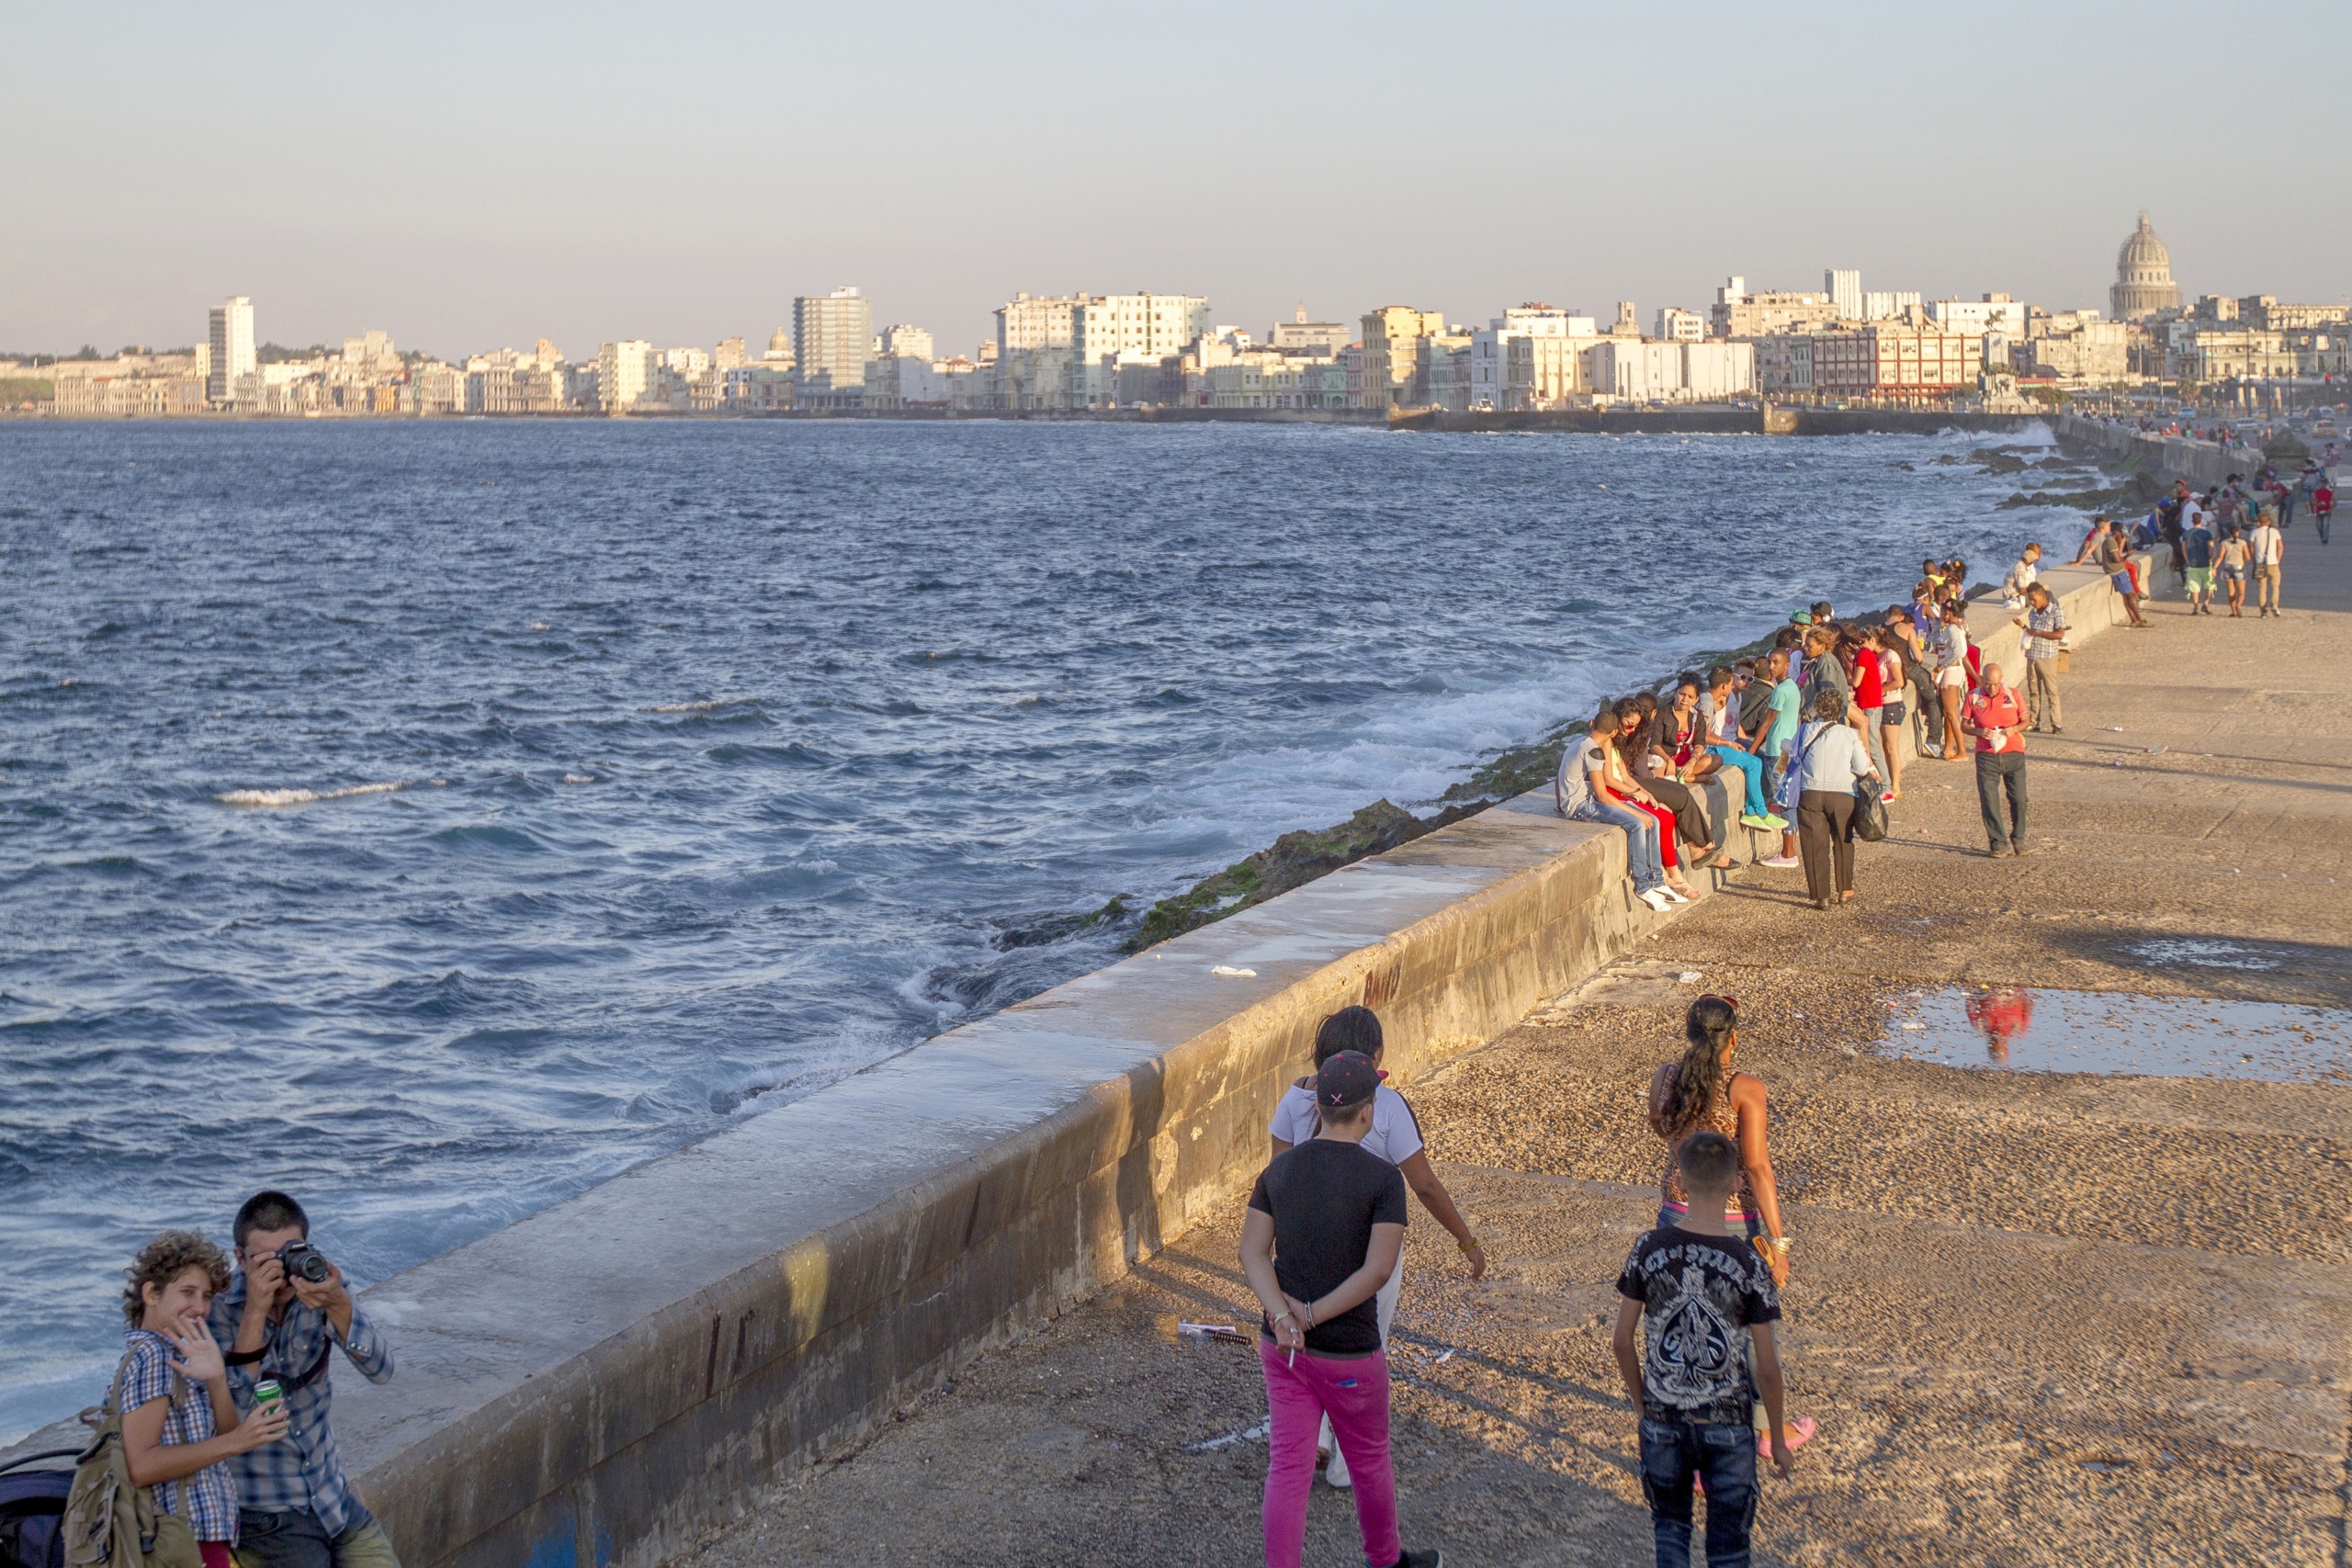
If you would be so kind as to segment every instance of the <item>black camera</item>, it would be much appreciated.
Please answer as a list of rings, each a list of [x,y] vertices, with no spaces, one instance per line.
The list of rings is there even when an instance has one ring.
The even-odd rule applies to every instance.
[[[279,1249],[277,1255],[288,1280],[300,1279],[311,1283],[324,1283],[331,1278],[331,1268],[327,1260],[307,1241],[298,1239],[288,1243]]]

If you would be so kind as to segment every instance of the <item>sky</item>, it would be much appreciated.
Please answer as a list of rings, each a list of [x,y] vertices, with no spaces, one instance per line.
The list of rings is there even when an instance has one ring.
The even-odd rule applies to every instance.
[[[1297,309],[1348,322],[1378,305],[1408,303],[1476,323],[1530,299],[1613,316],[1617,299],[1703,309],[1729,273],[1756,287],[1819,289],[1826,266],[1860,267],[1865,287],[1971,298],[1996,289],[2055,309],[2105,305],[2119,244],[2148,209],[2185,290],[2337,303],[2352,297],[2352,217],[2343,169],[2352,141],[2352,5],[2318,3],[1865,5],[1292,4],[737,4],[48,5],[0,0],[0,352],[194,344],[223,296],[251,295],[260,338],[296,346],[386,328],[401,346],[453,356],[548,336],[576,358],[616,338],[703,345],[789,322],[791,298],[854,283],[875,299],[876,321],[931,328],[942,353],[972,351],[1012,291],[1203,293],[1217,319],[1258,332]]]

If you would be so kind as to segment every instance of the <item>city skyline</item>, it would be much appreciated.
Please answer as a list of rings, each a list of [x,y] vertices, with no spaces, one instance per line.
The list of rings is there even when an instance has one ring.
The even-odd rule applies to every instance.
[[[2352,225],[2316,181],[2310,202],[2273,178],[2258,221],[2248,221],[2245,168],[2327,164],[2327,95],[2291,85],[2326,78],[2352,35],[2340,7],[2259,6],[2233,23],[2233,47],[2272,59],[2282,80],[2256,114],[2219,116],[2188,139],[2155,83],[2179,75],[2181,39],[2211,20],[2184,7],[1987,7],[1959,47],[1936,18],[1821,6],[1764,24],[1712,7],[1644,26],[1516,5],[1473,7],[1432,38],[1424,17],[1394,7],[1298,8],[1271,17],[1216,5],[1142,17],[1036,6],[981,17],[909,4],[846,14],[718,8],[682,19],[592,13],[559,28],[551,13],[181,13],[163,7],[19,16],[0,76],[30,128],[10,154],[25,221],[0,236],[0,349],[186,344],[205,310],[232,293],[272,301],[264,336],[290,346],[373,327],[440,355],[550,336],[573,355],[617,335],[700,344],[787,324],[792,299],[854,281],[889,320],[922,322],[945,352],[970,352],[1013,292],[1196,290],[1252,330],[1293,312],[1345,321],[1372,299],[1408,300],[1479,321],[1501,299],[1545,299],[1605,316],[1619,299],[1702,310],[1727,269],[1770,288],[1814,288],[1829,267],[1934,297],[1999,290],[2061,309],[2103,299],[2115,238],[2143,207],[2157,215],[2186,292],[2343,299]],[[246,85],[227,128],[184,135],[185,91],[133,85],[214,80],[233,68]],[[1363,115],[1363,83],[1385,80],[1391,114]]]

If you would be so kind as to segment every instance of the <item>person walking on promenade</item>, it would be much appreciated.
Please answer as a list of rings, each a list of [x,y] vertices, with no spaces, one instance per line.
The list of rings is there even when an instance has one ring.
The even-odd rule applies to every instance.
[[[2034,731],[2041,732],[2046,722],[2049,734],[2062,733],[2062,703],[2056,671],[2069,627],[2062,610],[2045,584],[2036,582],[2029,593],[2027,615],[2012,621],[2019,629],[2026,660],[2028,702],[2032,713]]]
[[[2256,595],[2258,618],[2278,616],[2280,612],[2280,596],[2284,546],[2282,533],[2267,513],[2255,528],[2249,540]]]
[[[1261,1515],[1267,1568],[1300,1568],[1317,1431],[1326,1415],[1352,1476],[1355,1507],[1367,1564],[1408,1568],[1440,1568],[1442,1554],[1406,1551],[1400,1546],[1389,1430],[1389,1378],[1374,1302],[1380,1286],[1396,1273],[1408,1219],[1407,1187],[1399,1169],[1361,1146],[1375,1122],[1378,1073],[1361,1053],[1343,1051],[1325,1060],[1316,1075],[1317,1133],[1313,1138],[1276,1156],[1261,1174],[1250,1197],[1239,1249],[1244,1273],[1263,1314],[1260,1355],[1270,1412],[1270,1452]]]
[[[2230,618],[2241,618],[2245,595],[2251,550],[2250,546],[2238,527],[2232,525],[2218,551],[2216,571],[2226,595]]]
[[[1998,661],[1987,659],[1978,689],[1969,696],[1962,727],[1976,739],[1975,773],[1982,818],[1988,840],[1988,856],[2024,855],[2028,797],[2024,730],[2027,718],[2015,691],[2008,687]],[[2006,792],[2008,812],[2005,828],[2001,806]]]
[[[2187,568],[2187,592],[2192,614],[2210,615],[2216,537],[2211,523],[2201,514],[2197,521],[2183,533],[2183,548]]]
[[[1654,816],[1622,806],[1611,788],[1610,748],[1618,726],[1614,705],[1604,702],[1584,736],[1568,739],[1555,779],[1555,808],[1565,818],[1604,823],[1620,829],[1626,836],[1627,864],[1636,897],[1651,909],[1662,912],[1677,900],[1666,891],[1659,846],[1660,828]]]
[[[1760,1393],[1769,1422],[1765,1445],[1781,1479],[1791,1478],[1794,1465],[1784,1415],[1784,1384],[1773,1333],[1781,1310],[1771,1273],[1714,1209],[1719,1194],[1727,1195],[1736,1179],[1736,1151],[1729,1138],[1704,1131],[1685,1141],[1678,1166],[1695,1208],[1679,1223],[1645,1233],[1636,1243],[1616,1282],[1621,1300],[1611,1347],[1629,1400],[1639,1413],[1641,1484],[1652,1515],[1656,1560],[1660,1568],[1689,1568],[1691,1549],[1694,1480],[1707,1495],[1706,1557],[1711,1565],[1747,1565],[1758,1497],[1758,1449],[1753,1427],[1755,1396]],[[1646,1320],[1645,1351],[1636,1354],[1636,1328]]]
[[[2315,530],[2323,546],[2329,544],[2332,513],[2335,501],[2334,488],[2323,478],[2312,491],[2312,507]]]
[[[1866,750],[1847,717],[1847,707],[1834,689],[1825,687],[1816,694],[1808,721],[1800,729],[1795,767],[1801,773],[1798,805],[1798,829],[1808,890],[1818,910],[1853,899],[1853,821],[1858,800],[1853,789],[1858,781],[1877,776]]]
[[[1482,1279],[1487,1268],[1486,1255],[1428,1158],[1418,1119],[1408,1102],[1380,1076],[1372,1126],[1359,1145],[1396,1168],[1424,1208],[1453,1236],[1468,1264],[1471,1280]],[[1365,1055],[1377,1072],[1385,1048],[1381,1024],[1371,1008],[1350,1005],[1322,1020],[1314,1044],[1315,1068],[1344,1050]],[[1319,1122],[1314,1074],[1297,1079],[1280,1099],[1268,1127],[1274,1158],[1314,1137]],[[1385,1349],[1403,1282],[1401,1261],[1396,1272],[1381,1285],[1374,1297],[1380,1342]],[[1329,1458],[1324,1478],[1337,1489],[1351,1485],[1345,1457],[1333,1447],[1331,1424],[1326,1416],[1317,1437],[1317,1454]]]

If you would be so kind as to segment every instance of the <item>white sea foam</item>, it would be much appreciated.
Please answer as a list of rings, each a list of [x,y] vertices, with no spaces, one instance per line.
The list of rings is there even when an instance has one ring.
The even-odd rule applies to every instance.
[[[735,698],[658,705],[641,711],[664,714],[675,713],[702,712],[749,702],[754,700],[750,698]]]
[[[391,781],[320,791],[299,788],[247,789],[230,791],[214,797],[222,804],[243,807],[277,807],[303,805],[354,796],[397,792],[407,787],[407,781]]]
[[[562,782],[567,784],[586,784],[597,782],[595,776],[568,772],[563,776]]]

